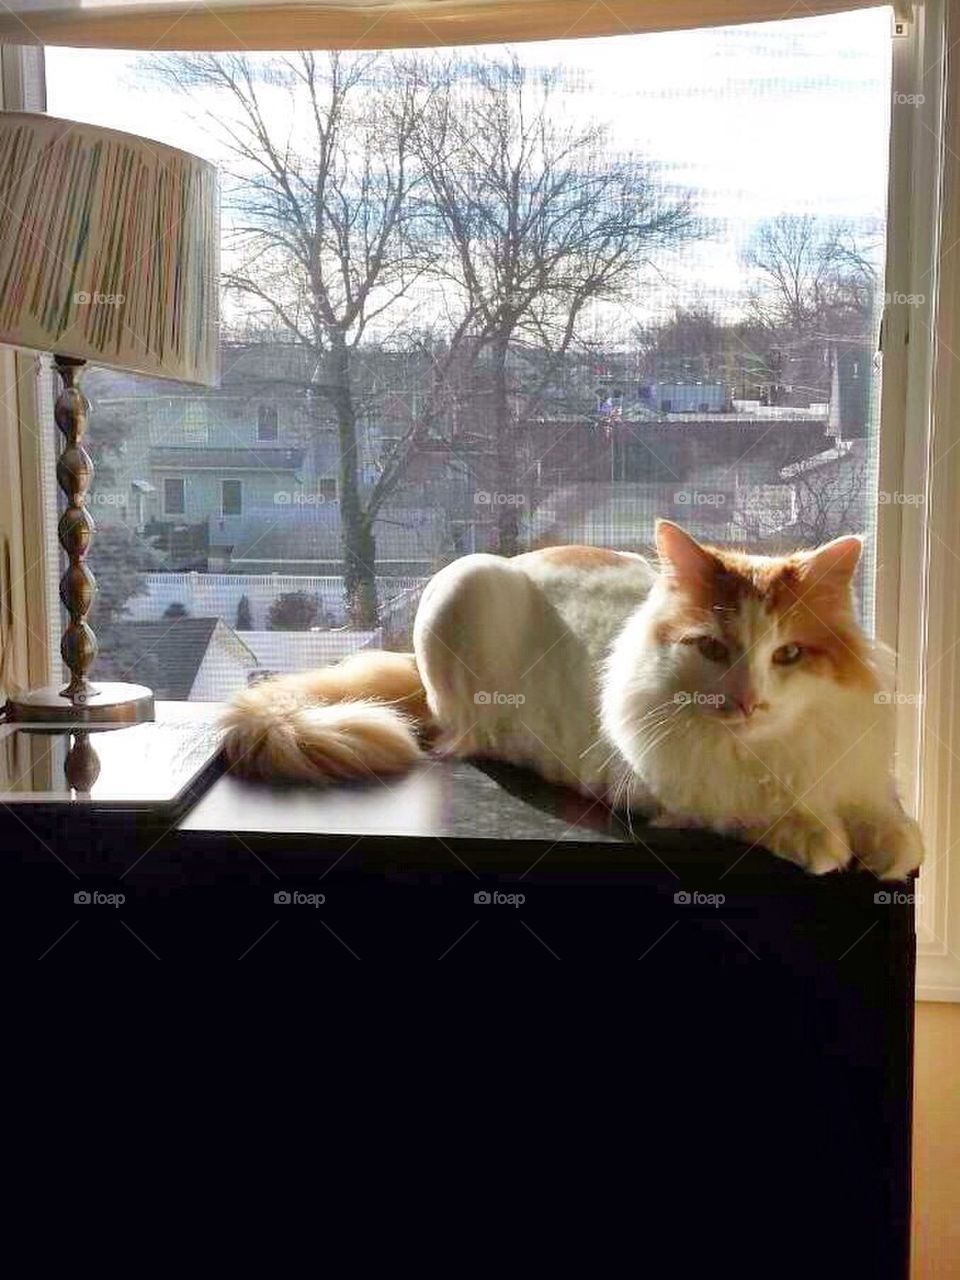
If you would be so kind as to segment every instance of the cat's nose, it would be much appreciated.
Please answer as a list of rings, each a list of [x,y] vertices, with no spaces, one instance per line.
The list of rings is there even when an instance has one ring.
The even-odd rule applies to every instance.
[[[746,717],[750,717],[755,711],[760,703],[759,697],[750,691],[734,696],[732,700],[736,708]]]

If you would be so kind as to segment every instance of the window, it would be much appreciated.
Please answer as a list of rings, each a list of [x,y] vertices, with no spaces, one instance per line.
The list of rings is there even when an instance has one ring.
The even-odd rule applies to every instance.
[[[257,440],[262,443],[275,442],[279,440],[278,411],[275,406],[262,405],[258,407]]]
[[[221,389],[146,394],[137,380],[92,369],[86,379],[92,400],[107,381],[119,423],[98,461],[122,480],[128,466],[147,479],[175,447],[191,468],[193,524],[179,543],[145,534],[159,558],[135,607],[138,617],[162,613],[163,575],[191,571],[237,582],[208,605],[231,627],[245,575],[313,577],[331,628],[376,629],[399,585],[420,583],[465,549],[510,553],[543,543],[580,542],[648,549],[656,516],[675,517],[700,536],[765,550],[821,541],[843,531],[873,532],[876,512],[879,379],[877,339],[883,290],[891,79],[889,14],[880,9],[722,29],[399,55],[389,84],[373,73],[350,80],[349,102],[332,93],[329,55],[246,54],[251,87],[284,85],[263,98],[270,137],[299,139],[298,184],[282,171],[235,152],[255,101],[221,91],[217,58],[48,50],[50,111],[128,127],[204,153],[222,167],[223,266],[252,287],[224,296]],[[521,268],[540,283],[518,314],[503,305],[496,226],[510,224],[513,210],[526,224],[554,228],[555,243],[523,242]],[[294,226],[322,183],[349,218],[319,226],[314,250],[336,267],[319,282],[286,253],[277,227]],[[390,224],[377,211],[399,175],[392,106],[423,106],[403,174],[412,184],[394,237],[371,254],[365,237]],[[522,139],[525,162],[513,188],[470,159]],[[343,143],[322,172],[311,94]],[[350,598],[326,584],[342,576],[345,546],[368,579]],[[491,208],[489,231],[462,239],[465,203]],[[861,615],[873,625],[873,561],[861,576]],[[259,451],[251,450],[236,408],[253,402]],[[315,340],[296,319],[304,310],[325,318]],[[178,500],[165,489],[165,513],[185,514]],[[411,250],[421,265],[415,274],[398,265]],[[228,466],[246,478],[207,482]],[[471,289],[480,286],[482,307],[471,315]],[[442,163],[457,182],[432,181]],[[342,502],[344,479],[357,501]]]
[[[163,479],[164,514],[168,516],[177,516],[185,514],[185,480],[181,478],[168,478]]]
[[[242,482],[234,479],[223,479],[221,483],[221,516],[239,516],[243,514],[242,490]]]
[[[158,618],[165,579],[189,569],[222,582],[240,570],[341,580],[347,515],[322,501],[319,479],[336,474],[346,438],[362,506],[376,494],[369,560],[375,614],[455,554],[566,538],[644,548],[653,514],[673,514],[694,528],[764,548],[809,541],[841,526],[869,536],[860,599],[862,618],[899,650],[903,704],[899,759],[936,849],[960,848],[951,760],[960,757],[956,637],[956,476],[942,461],[960,441],[960,393],[944,352],[960,350],[953,320],[960,279],[948,248],[960,238],[954,175],[941,159],[957,150],[943,123],[960,92],[955,64],[941,85],[942,49],[956,47],[955,13],[941,0],[926,0],[891,38],[888,8],[735,28],[517,46],[513,66],[536,82],[544,70],[556,74],[554,119],[606,123],[594,154],[640,155],[665,199],[689,199],[698,235],[652,249],[629,289],[584,308],[575,337],[559,352],[555,312],[544,311],[494,358],[486,336],[467,326],[457,350],[449,349],[458,290],[443,258],[443,283],[405,279],[351,351],[356,432],[345,436],[318,351],[299,350],[270,299],[224,311],[224,399],[257,404],[257,441],[262,444],[259,400],[284,400],[285,444],[281,460],[256,455],[235,411],[192,422],[145,425],[137,412],[158,389],[92,368],[86,376],[91,400],[126,398],[129,442],[101,436],[94,413],[89,446],[123,489],[123,468],[159,489],[160,477],[141,460],[160,445],[197,449],[196,522],[178,542],[156,534],[156,499],[148,499],[144,529],[129,530],[147,588],[118,609],[128,617]],[[50,111],[127,127],[226,160],[227,135],[195,130],[201,87],[182,95],[142,55],[47,49]],[[946,853],[926,869],[920,940],[940,966],[931,990],[959,990],[960,875],[946,876]],[[218,485],[202,479],[199,450],[245,449],[252,466],[240,530],[218,535]],[[811,311],[800,289],[791,311],[777,282],[777,257],[792,246],[802,250],[828,285]],[[500,422],[512,424],[514,512],[491,484]],[[324,626],[368,623],[336,589],[323,600]],[[472,105],[484,89],[477,67],[510,56],[492,46],[465,54]],[[204,607],[232,626],[238,607],[229,587],[218,587]],[[11,105],[43,110],[33,52],[23,51],[34,72]],[[380,147],[376,109],[354,102],[353,125]],[[225,248],[243,196],[243,174],[224,201]],[[251,55],[252,74],[275,86],[278,55]],[[395,473],[382,435],[408,442]],[[296,290],[282,263],[267,258],[263,270]],[[58,634],[48,609],[34,634]],[[272,93],[269,126],[286,123]],[[884,311],[882,385],[876,335]],[[373,75],[359,84],[360,97],[379,91]],[[54,570],[42,594],[55,602]],[[884,173],[893,159],[889,207]],[[254,600],[257,619],[272,602]],[[98,525],[115,516],[105,502]]]

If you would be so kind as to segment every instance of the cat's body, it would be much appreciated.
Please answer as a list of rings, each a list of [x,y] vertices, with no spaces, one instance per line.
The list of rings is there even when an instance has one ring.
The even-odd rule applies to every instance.
[[[657,574],[643,557],[597,549],[560,547],[521,555],[509,560],[487,555],[466,556],[438,573],[425,590],[414,628],[415,658],[440,732],[439,749],[459,755],[483,755],[531,766],[548,779],[637,809],[650,806],[649,793],[602,731],[600,720],[603,668],[617,635],[651,590]]]
[[[338,668],[264,682],[238,696],[228,716],[227,755],[236,771],[262,777],[339,777],[400,771],[417,760],[425,733],[436,750],[458,756],[484,755],[531,767],[546,778],[665,823],[703,825],[759,843],[817,873],[859,861],[880,875],[900,878],[918,865],[922,852],[916,826],[901,810],[892,782],[893,720],[883,654],[867,642],[852,619],[849,582],[860,549],[857,539],[843,539],[813,552],[776,560],[703,548],[675,526],[660,522],[658,540],[663,572],[638,555],[584,547],[552,548],[512,558],[469,555],[440,571],[427,586],[416,617],[413,656],[363,654]]]

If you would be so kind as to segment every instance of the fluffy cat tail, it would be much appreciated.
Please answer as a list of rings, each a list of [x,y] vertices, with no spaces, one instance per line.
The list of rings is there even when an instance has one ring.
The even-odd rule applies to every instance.
[[[227,729],[223,749],[232,772],[251,779],[323,781],[398,774],[413,766],[423,755],[418,734],[429,728],[431,719],[414,655],[385,652],[362,652],[334,666],[300,674],[268,678],[234,695],[221,722]]]

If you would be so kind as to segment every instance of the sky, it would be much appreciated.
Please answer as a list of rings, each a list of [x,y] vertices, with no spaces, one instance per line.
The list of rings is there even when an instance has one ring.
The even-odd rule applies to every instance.
[[[572,122],[606,120],[614,148],[639,152],[658,165],[668,183],[691,191],[698,211],[714,229],[710,238],[687,247],[659,281],[655,311],[679,302],[706,302],[727,316],[737,314],[749,286],[741,254],[758,220],[781,213],[815,213],[866,224],[884,218],[891,87],[890,9],[881,8],[831,16],[748,26],[512,46],[524,63],[534,66],[563,65],[567,85],[560,99]],[[192,120],[189,104],[163,91],[142,75],[142,54],[50,48],[47,52],[48,109],[53,114],[135,132],[219,160],[213,138]]]

